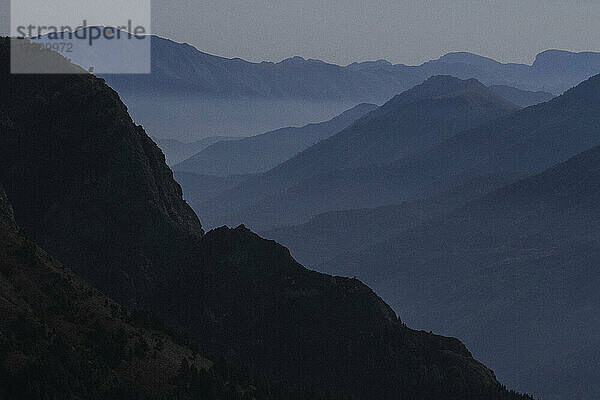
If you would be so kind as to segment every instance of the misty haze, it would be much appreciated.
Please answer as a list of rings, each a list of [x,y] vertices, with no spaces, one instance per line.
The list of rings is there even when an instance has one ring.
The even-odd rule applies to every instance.
[[[0,7],[0,400],[110,399],[243,400],[582,400],[600,398],[600,51],[600,3],[532,0],[513,2],[337,0],[181,2],[138,0],[125,3],[64,0],[50,4],[15,0]],[[49,26],[81,26],[68,34],[53,34]]]

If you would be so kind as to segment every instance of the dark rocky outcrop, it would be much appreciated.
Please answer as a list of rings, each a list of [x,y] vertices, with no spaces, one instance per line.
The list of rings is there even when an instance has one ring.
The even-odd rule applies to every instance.
[[[164,155],[139,125],[134,125],[118,95],[101,80],[87,74],[47,76],[43,75],[8,75],[8,62],[1,62],[2,117],[4,121],[0,137],[0,165],[2,181],[14,207],[17,224],[38,243],[68,265],[75,265],[83,275],[95,282],[103,281],[109,293],[129,302],[137,301],[137,292],[142,284],[151,287],[156,278],[151,271],[158,271],[168,259],[162,252],[163,241],[175,239],[178,234],[203,235],[202,227],[193,211],[182,199],[182,192],[165,163]],[[2,60],[8,60],[8,41],[1,41]],[[37,58],[43,53],[35,48]]]

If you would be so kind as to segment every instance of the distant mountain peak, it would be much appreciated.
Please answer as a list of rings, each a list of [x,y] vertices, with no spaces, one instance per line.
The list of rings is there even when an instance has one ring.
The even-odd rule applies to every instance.
[[[444,55],[436,61],[450,63],[463,63],[475,65],[480,65],[499,64],[499,62],[493,59],[475,54],[468,52],[452,52]]]
[[[419,85],[397,96],[384,106],[386,108],[399,106],[413,102],[429,99],[467,96],[470,100],[483,101],[489,103],[493,103],[503,109],[519,109],[514,104],[499,95],[476,79],[472,78],[464,80],[448,75],[437,75],[429,78]]]
[[[572,52],[564,50],[553,49],[549,49],[542,52],[537,55],[533,64],[534,67],[538,67],[546,65],[551,63],[562,62],[566,60],[577,53]]]
[[[289,58],[288,58],[281,61],[280,64],[302,64],[306,62],[307,60],[304,58],[300,56],[294,56]]]
[[[595,74],[600,73],[600,53],[592,52],[573,52],[564,50],[550,49],[538,54],[533,64],[533,68],[552,71],[558,69],[564,71],[580,70],[587,74]]]

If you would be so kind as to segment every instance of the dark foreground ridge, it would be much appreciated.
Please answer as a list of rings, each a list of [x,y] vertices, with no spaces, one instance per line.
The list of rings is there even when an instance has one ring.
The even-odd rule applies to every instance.
[[[358,280],[335,277],[308,271],[293,260],[287,250],[273,242],[264,240],[242,227],[235,229],[222,228],[203,235],[197,218],[181,198],[181,191],[164,161],[164,156],[139,126],[135,126],[116,93],[101,80],[89,75],[65,76],[21,76],[8,74],[8,39],[0,43],[1,74],[2,112],[0,143],[0,178],[12,203],[16,221],[31,238],[101,290],[128,307],[139,307],[151,310],[172,325],[185,331],[193,342],[213,353],[241,361],[274,377],[357,395],[366,399],[517,399],[523,396],[508,392],[489,369],[475,360],[460,341],[408,329],[379,297]]]
[[[150,314],[142,312],[130,312],[99,292],[47,254],[16,229],[14,222],[0,214],[0,333],[0,399],[69,399],[74,398],[119,400],[148,399],[208,400],[235,399],[290,399],[305,400],[346,399],[347,397],[326,393],[312,387],[296,387],[284,382],[275,382],[247,368],[221,360],[214,362],[199,354],[195,348],[189,348],[181,334],[171,332]],[[0,187],[0,210],[10,209],[10,204]]]

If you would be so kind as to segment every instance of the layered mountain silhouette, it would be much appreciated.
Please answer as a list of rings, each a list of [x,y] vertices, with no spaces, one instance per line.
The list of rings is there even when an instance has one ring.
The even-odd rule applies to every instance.
[[[542,91],[527,91],[503,85],[492,85],[490,89],[515,104],[521,107],[527,107],[549,101],[555,96],[550,93]]]
[[[333,211],[317,215],[304,224],[277,228],[263,233],[264,237],[275,240],[289,248],[294,258],[304,265],[326,272],[333,258],[368,248],[377,243],[393,237],[434,217],[446,214],[494,190],[507,185],[523,177],[519,174],[509,173],[496,173],[483,175],[441,194],[426,199],[369,209],[360,209]],[[333,273],[339,273],[334,268]]]
[[[364,102],[380,103],[402,90],[419,82],[422,77],[402,68],[385,74],[368,70],[355,70],[317,60],[309,60],[299,57],[294,57],[275,63],[271,62],[253,63],[237,58],[230,59],[204,53],[189,44],[179,43],[153,35],[151,39],[152,61],[152,75],[105,75],[107,81],[120,92],[143,92],[155,95],[174,93],[200,94],[204,96],[235,97],[289,98],[319,100],[346,100],[357,103]],[[119,56],[114,53],[111,57]]]
[[[289,127],[242,139],[227,138],[220,143],[216,143],[220,137],[211,137],[186,145],[173,140],[158,140],[157,143],[167,156],[167,161],[176,157],[168,155],[177,152],[180,158],[184,153],[189,155],[179,163],[170,162],[176,172],[186,172],[209,177],[239,175],[253,174],[267,171],[321,140],[325,139],[342,130],[365,114],[374,110],[377,106],[366,104],[361,104],[324,123],[315,123],[299,128]],[[492,86],[492,91],[511,101],[514,99],[518,105],[523,107],[541,103],[554,98],[552,94],[545,92],[529,92],[505,86]],[[192,148],[204,147],[194,152],[199,154],[190,154]]]
[[[514,385],[531,388],[544,399],[587,399],[597,397],[600,391],[597,363],[600,346],[599,338],[600,320],[597,315],[598,298],[595,294],[600,278],[597,267],[600,253],[598,200],[599,194],[600,148],[596,147],[545,171],[476,200],[450,215],[434,219],[363,251],[335,259],[336,273],[354,274],[378,289],[413,325],[428,326],[464,337],[480,356],[501,372],[502,377]]]
[[[397,94],[436,75],[450,75],[463,79],[475,78],[487,85],[501,85],[534,92],[543,91],[558,95],[594,75],[600,73],[600,53],[575,53],[552,50],[539,54],[532,65],[502,63],[469,53],[451,53],[418,66],[396,65],[383,61],[358,63],[342,66],[295,57],[279,62],[252,63],[238,58],[231,59],[207,54],[188,44],[176,42],[156,36],[151,36],[151,74],[131,75],[123,74],[103,75],[108,83],[120,93],[137,123],[143,124],[153,137],[171,137],[175,139],[190,142],[209,136],[246,136],[255,135],[285,126],[301,126],[310,122],[326,120],[359,103],[383,104]],[[98,45],[93,47],[97,52],[77,52],[66,54],[87,70],[89,66],[121,66],[131,59],[131,49],[125,46],[121,49]],[[509,100],[521,106],[533,105],[537,95],[528,94],[523,102],[523,95],[511,90]]]
[[[362,118],[351,126],[329,139],[317,144],[278,168],[278,173],[305,176],[315,172],[323,173],[335,170],[385,164],[418,152],[459,132],[507,114],[519,108],[502,98],[474,79],[465,81],[447,76],[437,76],[393,98],[378,110]],[[299,170],[313,170],[308,173]]]
[[[361,104],[324,123],[312,123],[300,128],[294,127],[282,128],[262,134],[241,139],[222,136],[205,138],[188,144],[172,139],[156,139],[157,143],[166,156],[168,164],[173,166],[175,171],[195,173],[199,175],[220,176],[240,175],[265,172],[292,157],[312,145],[337,133],[368,112],[372,111],[377,107],[369,104]],[[520,107],[526,107],[544,102],[554,98],[552,94],[545,92],[531,92],[505,86],[493,86],[489,88]]]
[[[2,134],[0,138],[0,178],[12,203],[17,224],[40,245],[100,289],[128,307],[137,306],[152,310],[170,324],[185,331],[193,342],[213,353],[225,355],[265,371],[269,376],[369,398],[454,399],[518,399],[523,397],[507,391],[488,368],[477,362],[458,340],[410,330],[380,298],[358,280],[329,276],[307,270],[295,262],[284,247],[262,239],[241,226],[235,229],[223,228],[204,234],[197,218],[184,201],[161,152],[140,127],[134,125],[119,97],[101,80],[89,75],[29,76],[8,74],[9,42],[3,39],[0,46],[2,65]]]
[[[167,160],[187,154],[189,158],[173,167],[186,193],[186,197],[193,200],[209,198],[230,187],[232,182],[241,182],[243,177],[249,178],[249,174],[264,172],[280,164],[311,145],[336,133],[369,111],[373,111],[375,106],[363,104],[345,112],[328,122],[308,125],[301,128],[284,128],[256,136],[243,139],[220,137],[209,137],[187,145],[174,140],[165,140],[157,139],[157,143],[166,154]],[[519,105],[526,106],[540,103],[554,97],[547,92],[529,92],[504,86],[490,87],[494,92],[503,94],[503,97],[517,101]],[[200,147],[200,151],[190,155],[192,149]],[[207,146],[207,143],[223,141],[219,143]]]
[[[532,65],[509,63],[501,63],[489,58],[466,52],[456,52],[447,54],[436,60],[429,61],[416,68],[420,69],[425,75],[448,74],[461,78],[475,78],[487,85],[505,85],[531,91],[545,91],[558,95],[590,77],[599,73],[600,53],[588,52],[582,52],[578,53],[558,50],[548,50],[537,55]]]
[[[395,97],[383,106],[367,115],[337,134],[311,147],[266,173],[250,179],[231,190],[203,203],[190,199],[194,206],[212,213],[213,217],[206,217],[209,224],[235,223],[241,220],[258,229],[301,221],[304,216],[331,210],[376,206],[386,204],[378,193],[360,189],[360,193],[349,194],[345,188],[352,184],[351,171],[362,168],[370,168],[376,171],[391,162],[417,154],[463,131],[480,125],[515,111],[519,108],[474,79],[462,80],[447,76],[437,76]],[[321,197],[316,204],[311,199],[319,196],[331,175],[332,179],[348,179],[349,182],[330,187],[330,191],[338,191],[326,199]],[[305,179],[312,185],[301,200],[294,184],[303,192]],[[370,185],[387,184],[375,175]],[[396,197],[389,200],[387,204],[407,199]],[[295,207],[289,207],[288,198],[294,198]],[[231,216],[215,220],[215,216],[227,214]],[[397,185],[389,185],[392,190],[402,189]]]
[[[356,102],[380,103],[434,75],[449,74],[463,79],[475,78],[487,85],[507,85],[521,89],[537,91],[542,90],[557,94],[561,93],[593,75],[600,73],[600,53],[576,53],[553,50],[540,53],[532,65],[518,64],[506,64],[470,53],[451,53],[418,66],[394,65],[386,61],[355,63],[348,66],[340,66],[316,60],[293,57],[277,63],[270,62],[252,63],[238,58],[230,59],[204,53],[186,43],[177,43],[161,37],[151,36],[152,74],[148,76],[106,75],[108,82],[120,92],[138,91],[142,90],[154,94],[184,91],[219,96],[246,96],[349,100]],[[112,53],[107,55],[97,55],[115,58],[120,55]]]
[[[176,172],[189,172],[203,175],[224,176],[259,173],[268,171],[314,144],[339,132],[367,113],[372,111],[378,107],[371,104],[361,104],[326,122],[310,124],[300,128],[289,127],[234,141],[216,143],[173,167]]]
[[[237,140],[238,138],[223,136],[213,136],[198,140],[191,142],[184,142],[174,139],[169,139],[153,138],[165,155],[167,164],[170,165],[174,165],[179,163],[200,152],[206,148],[211,146],[216,143],[224,141]]]
[[[442,191],[480,175],[500,171],[534,173],[566,159],[599,143],[598,129],[600,122],[598,115],[600,76],[596,76],[551,101],[524,109],[449,138],[427,150],[383,166],[339,170],[308,175],[312,171],[320,171],[318,167],[287,169],[287,165],[293,165],[294,159],[265,174],[215,198],[219,202],[205,201],[206,211],[213,210],[215,215],[225,215],[229,209],[229,216],[213,221],[206,219],[208,224],[242,220],[254,227],[262,229],[284,225],[305,221],[311,216],[325,211],[366,207],[370,208],[428,196]],[[276,186],[280,182],[293,182],[294,186]],[[315,149],[311,148],[296,157],[298,159]],[[271,185],[263,184],[257,179],[268,179]],[[325,172],[329,162],[325,156]],[[290,214],[291,204],[296,214]]]

